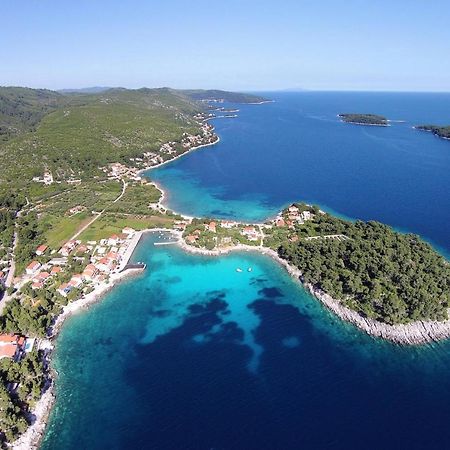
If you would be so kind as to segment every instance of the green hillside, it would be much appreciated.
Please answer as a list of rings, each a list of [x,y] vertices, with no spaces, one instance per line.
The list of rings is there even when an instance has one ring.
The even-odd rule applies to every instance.
[[[150,89],[130,90],[115,89],[99,94],[70,95],[52,94],[56,101],[34,109],[32,114],[16,113],[15,120],[23,131],[31,120],[36,130],[25,133],[0,145],[1,159],[1,182],[27,184],[32,177],[42,175],[45,170],[50,170],[57,179],[61,181],[71,177],[89,177],[98,172],[100,167],[112,162],[123,162],[130,163],[129,158],[141,156],[144,151],[157,151],[162,143],[172,140],[179,140],[184,132],[197,133],[199,126],[192,118],[192,114],[199,111],[200,107],[183,95],[168,89]],[[22,94],[17,94],[16,101],[8,88],[0,91],[6,90],[10,98],[10,103],[20,100]]]
[[[41,89],[33,89],[18,87],[0,87],[0,142],[3,141],[27,131],[32,131],[45,115],[59,107],[64,102],[64,97],[57,93],[52,91]]]
[[[199,132],[199,124],[193,119],[193,115],[203,110],[205,105],[196,100],[220,96],[230,101],[255,102],[262,101],[262,97],[218,91],[181,91],[168,88],[149,89],[145,88],[134,90],[116,88],[93,94],[78,93],[62,94],[51,91],[9,87],[0,89],[0,116],[4,139],[0,143],[0,182],[14,185],[19,187],[28,186],[33,177],[42,176],[45,171],[51,171],[56,181],[65,181],[70,178],[89,178],[100,173],[99,168],[113,162],[121,162],[130,165],[130,158],[136,158],[149,151],[157,153],[161,145],[168,141],[179,141],[185,132],[195,134]]]

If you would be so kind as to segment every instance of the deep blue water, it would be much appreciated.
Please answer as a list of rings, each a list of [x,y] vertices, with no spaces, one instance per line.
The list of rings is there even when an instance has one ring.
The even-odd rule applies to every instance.
[[[222,141],[214,147],[202,149],[165,166],[148,172],[149,176],[168,191],[168,205],[177,211],[198,216],[229,216],[252,220],[260,220],[272,215],[289,202],[300,200],[319,204],[326,209],[352,218],[375,219],[419,234],[450,251],[450,142],[413,129],[414,125],[427,123],[450,124],[450,94],[301,92],[269,94],[277,102],[260,105],[239,105],[238,119],[217,119],[213,122]],[[393,122],[391,127],[368,127],[341,123],[336,115],[343,112],[365,112],[382,114],[393,120],[404,120],[404,123]]]
[[[88,311],[69,318],[58,339],[54,365],[58,371],[57,400],[42,449],[322,449],[426,449],[446,449],[450,440],[450,342],[405,349],[370,337],[335,317],[293,281],[277,263],[259,254],[238,253],[214,259],[185,253],[176,246],[153,246],[158,236],[146,235],[132,259],[148,262],[146,272],[119,285]],[[215,121],[222,140],[218,146],[193,153],[155,172],[158,181],[170,190],[169,204],[190,214],[225,215],[247,218],[264,218],[289,201],[302,198],[351,217],[374,218],[418,232],[449,251],[449,189],[450,143],[409,128],[416,122],[440,122],[450,107],[450,96],[399,94],[303,94],[277,94],[277,103],[242,107],[239,119]],[[410,121],[387,128],[365,128],[341,124],[334,117],[340,111],[364,111]]]

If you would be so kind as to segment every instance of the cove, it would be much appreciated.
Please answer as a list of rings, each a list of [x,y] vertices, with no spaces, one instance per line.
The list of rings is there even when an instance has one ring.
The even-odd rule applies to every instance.
[[[153,246],[157,236],[148,233],[132,258],[147,262],[149,269],[142,275],[125,281],[89,310],[69,319],[58,339],[54,364],[59,373],[56,402],[42,449],[107,449],[137,448],[148,449],[325,448],[440,448],[450,437],[447,419],[450,413],[450,382],[446,375],[450,367],[448,342],[421,347],[402,348],[367,336],[329,313],[274,261],[257,253],[237,253],[217,258],[188,254],[175,246]],[[252,267],[252,271],[236,272],[236,267]]]

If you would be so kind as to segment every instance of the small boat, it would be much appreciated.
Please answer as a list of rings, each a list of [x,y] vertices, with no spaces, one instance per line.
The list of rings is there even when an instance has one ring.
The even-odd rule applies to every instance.
[[[248,272],[252,272],[252,267],[249,267],[248,270]]]
[[[241,268],[237,268],[236,271],[237,272],[242,272],[242,269]]]

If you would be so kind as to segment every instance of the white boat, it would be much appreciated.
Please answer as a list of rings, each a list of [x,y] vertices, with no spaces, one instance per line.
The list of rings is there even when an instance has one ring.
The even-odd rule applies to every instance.
[[[248,272],[252,272],[252,268],[250,266],[248,269]]]
[[[242,269],[241,268],[237,268],[236,271],[238,272],[242,272]]]

